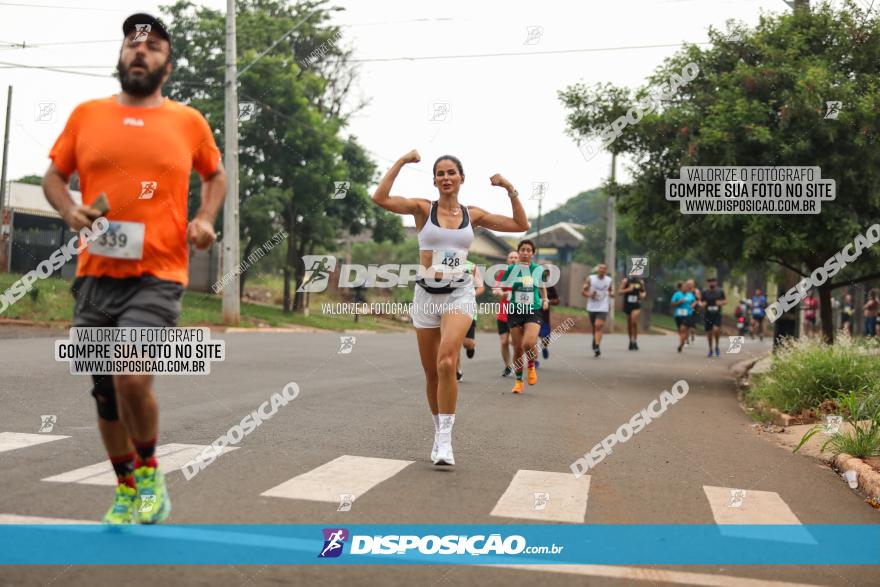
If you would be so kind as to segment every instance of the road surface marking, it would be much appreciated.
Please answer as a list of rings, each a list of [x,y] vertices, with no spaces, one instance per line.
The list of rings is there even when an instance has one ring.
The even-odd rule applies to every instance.
[[[603,565],[564,565],[551,564],[547,565],[489,565],[497,567],[520,570],[548,572],[611,578],[654,582],[655,583],[672,583],[684,585],[696,585],[708,587],[822,587],[816,584],[809,584],[730,576],[636,567],[613,566]]]
[[[341,494],[349,494],[353,496],[352,501],[360,497],[376,485],[392,477],[414,462],[400,460],[343,455],[327,463],[291,479],[262,493],[261,496],[339,503]]]
[[[589,474],[578,478],[569,473],[523,470],[518,470],[504,493],[496,504],[490,515],[501,517],[576,523],[583,523],[585,519],[590,481]]]
[[[754,527],[741,530],[731,527],[741,525],[801,525],[800,521],[788,506],[776,492],[709,486],[704,486],[703,489],[709,502],[715,522],[720,525],[722,535],[750,537],[758,539],[767,538],[755,533]],[[792,537],[793,542],[815,543],[812,536],[804,529],[802,534]]]
[[[75,483],[91,485],[114,486],[118,483],[109,459],[99,463],[43,479],[45,481],[64,483]],[[209,445],[170,443],[156,447],[156,457],[159,461],[160,467],[165,474],[182,469],[183,465],[193,459]],[[239,447],[223,447],[223,453],[235,450]]]
[[[31,516],[27,516],[11,514],[0,514],[0,525],[17,524],[26,524],[30,525],[35,524],[51,525],[66,524],[77,524],[75,525],[86,524],[92,525],[100,523],[93,520],[91,521]]]
[[[70,436],[59,435],[39,434],[11,432],[0,432],[0,452],[10,451],[46,443],[66,438],[70,438]]]

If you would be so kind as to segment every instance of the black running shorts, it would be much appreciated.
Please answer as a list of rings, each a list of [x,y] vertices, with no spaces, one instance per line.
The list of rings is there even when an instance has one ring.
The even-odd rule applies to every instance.
[[[706,312],[704,315],[704,327],[706,332],[712,331],[714,327],[721,327],[722,323],[722,316],[720,312]]]
[[[529,313],[513,313],[515,314],[508,313],[508,326],[510,329],[523,326],[530,323],[540,324],[540,314],[533,312]]]

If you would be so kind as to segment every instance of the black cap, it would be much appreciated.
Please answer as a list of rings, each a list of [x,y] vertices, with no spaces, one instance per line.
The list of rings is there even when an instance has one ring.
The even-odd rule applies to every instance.
[[[137,29],[136,25],[142,25],[146,24],[150,25],[150,31],[156,33],[170,43],[171,41],[170,36],[164,24],[157,18],[145,13],[137,13],[126,18],[122,26],[123,33],[127,37]]]

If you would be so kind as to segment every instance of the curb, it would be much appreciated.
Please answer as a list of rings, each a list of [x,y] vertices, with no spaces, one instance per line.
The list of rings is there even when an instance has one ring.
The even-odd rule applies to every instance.
[[[760,360],[765,356],[761,356],[759,357],[755,357],[738,362],[731,366],[730,369],[733,373],[738,383],[742,380],[747,378],[749,370]]]
[[[832,457],[818,458],[842,475],[851,470],[857,471],[858,479],[858,487],[871,498],[880,499],[880,472],[876,471],[863,460],[845,453],[841,453]],[[748,377],[750,369],[760,360],[766,357],[746,360],[732,366],[731,369],[736,377],[738,386],[738,398],[743,409],[748,412],[747,408],[742,400],[743,391],[748,387]],[[778,426],[787,427],[793,424],[800,424],[797,418],[781,412],[777,408],[761,409],[761,411],[772,419],[774,424]]]
[[[0,318],[0,326],[4,325],[28,327],[36,327],[66,330],[72,327],[72,323],[64,321],[38,321],[24,320],[9,318]]]
[[[761,360],[773,354],[769,354],[751,358],[738,362],[731,366],[730,370],[733,374],[737,391],[737,400],[740,402],[742,409],[748,413],[748,409],[744,404],[744,398],[745,392],[748,388],[749,384],[749,371]]]
[[[862,460],[845,453],[842,453],[828,460],[829,464],[843,474],[851,470],[857,471],[858,477],[858,487],[864,491],[869,497],[880,498],[880,473],[876,472],[873,468]]]

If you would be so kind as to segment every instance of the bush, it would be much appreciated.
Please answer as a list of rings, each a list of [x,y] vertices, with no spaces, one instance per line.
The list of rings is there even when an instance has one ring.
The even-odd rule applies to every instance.
[[[870,391],[865,392],[842,394],[836,398],[836,402],[841,408],[844,420],[850,425],[851,430],[833,432],[828,440],[820,448],[824,452],[829,445],[834,455],[845,453],[860,458],[880,454],[880,386]],[[793,452],[797,452],[813,435],[825,430],[825,424],[817,424],[806,433]]]
[[[856,341],[842,334],[832,346],[813,338],[788,339],[777,352],[769,372],[756,378],[753,389],[748,393],[747,399],[750,404],[763,403],[794,415],[807,408],[817,408],[824,402],[852,392],[863,394],[877,393],[877,383],[880,379],[880,358],[868,352],[875,344]]]

